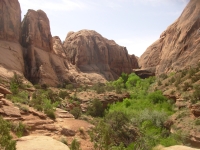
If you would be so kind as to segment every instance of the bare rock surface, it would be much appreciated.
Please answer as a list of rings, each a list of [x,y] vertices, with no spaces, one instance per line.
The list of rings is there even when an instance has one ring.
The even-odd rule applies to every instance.
[[[20,5],[18,1],[19,0],[1,0],[0,3],[0,11],[1,9],[0,18],[0,40],[12,41],[13,42],[19,42],[20,36],[20,32],[21,16],[21,12]]]
[[[53,52],[57,55],[61,57],[67,58],[66,57],[66,55],[63,47],[63,43],[62,42],[58,36],[54,36],[53,39]]]
[[[164,147],[160,145],[158,146],[157,146],[152,150],[200,150],[198,149],[189,147],[181,145],[176,145],[168,147]]]
[[[50,137],[46,136],[24,136],[26,137],[21,137],[21,138],[17,140],[16,149],[19,150],[69,150],[69,147],[61,142],[54,139]]]
[[[98,33],[96,31],[90,30],[80,30],[82,31],[74,32],[69,32],[65,40],[64,45],[65,50],[67,54],[67,57],[70,63],[77,66],[82,72],[95,72],[101,74],[108,80],[112,80],[118,78],[121,74],[122,72],[127,73],[131,73],[132,69],[131,60],[129,56],[126,48],[118,45],[113,40],[109,40],[103,37]]]
[[[22,44],[25,48],[26,47],[30,45],[33,45],[38,48],[42,49],[49,52],[52,51],[52,36],[51,36],[49,20],[45,12],[41,10],[37,10],[37,11],[29,9],[22,22],[21,28],[22,32]]]
[[[200,44],[199,46],[200,38],[200,20],[199,16],[200,12],[200,1],[198,0],[190,0],[190,1],[182,13],[180,17],[161,34],[159,39],[150,46],[147,49],[142,55],[139,60],[139,64],[142,69],[147,68],[154,68],[156,73],[156,74],[160,74],[164,72],[169,72],[178,70],[195,66],[199,61],[200,57]]]

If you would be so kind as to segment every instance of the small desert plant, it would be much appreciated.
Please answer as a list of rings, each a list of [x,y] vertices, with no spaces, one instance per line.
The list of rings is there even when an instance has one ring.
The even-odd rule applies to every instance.
[[[69,96],[69,93],[66,91],[60,91],[59,93],[59,97],[63,99],[65,99],[65,97]]]
[[[200,119],[196,119],[195,121],[195,125],[200,125]]]
[[[71,150],[80,150],[80,142],[76,139],[74,139],[71,144],[70,149]]]
[[[162,84],[161,80],[158,80],[158,84],[157,82],[158,86],[159,86],[163,85]]]
[[[13,123],[12,126],[12,128],[11,128],[13,132],[15,132],[18,137],[22,137],[26,131],[26,126],[21,122],[16,122],[18,123]]]
[[[171,84],[175,82],[176,81],[175,77],[172,77],[170,80],[170,82]]]
[[[66,139],[62,138],[60,139],[62,140],[60,140],[63,144],[68,145],[68,143]]]
[[[159,75],[159,78],[162,78],[163,80],[167,78],[168,77],[167,74],[163,73],[164,74]]]
[[[185,91],[190,87],[191,87],[190,83],[188,82],[184,82],[183,89],[183,91]]]
[[[68,84],[64,87],[69,90],[73,90],[74,88],[75,87],[71,84]]]

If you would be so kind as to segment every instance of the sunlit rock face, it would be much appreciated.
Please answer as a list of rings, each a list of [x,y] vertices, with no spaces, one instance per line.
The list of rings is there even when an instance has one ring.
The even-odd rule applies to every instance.
[[[118,45],[113,40],[109,40],[103,37],[98,33],[96,31],[90,30],[82,30],[78,32],[69,32],[65,40],[64,45],[68,60],[73,64],[77,66],[81,71],[86,72],[97,72],[104,75],[107,80],[112,80],[118,78],[121,74],[122,72],[127,73],[131,73],[132,71],[132,62],[136,62],[137,64],[137,60],[131,61],[132,57],[129,56],[126,48]]]
[[[156,74],[160,74],[164,72],[169,72],[178,70],[191,67],[196,65],[199,62],[200,58],[200,16],[199,18],[200,10],[200,1],[198,0],[191,0],[186,7],[179,18],[171,25],[161,34],[159,39],[150,46],[147,49],[140,58],[139,60],[139,64],[141,68],[145,69],[146,68],[150,68],[154,70],[155,70]]]

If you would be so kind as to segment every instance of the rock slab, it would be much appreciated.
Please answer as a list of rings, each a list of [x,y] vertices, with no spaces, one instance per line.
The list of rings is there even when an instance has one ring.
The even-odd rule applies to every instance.
[[[63,143],[53,139],[53,138],[46,136],[24,136],[26,137],[21,137],[21,138],[17,140],[16,149],[19,150],[70,150],[68,146],[64,144]]]

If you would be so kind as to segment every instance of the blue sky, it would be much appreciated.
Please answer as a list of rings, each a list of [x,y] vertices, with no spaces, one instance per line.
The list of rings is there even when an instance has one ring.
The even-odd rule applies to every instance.
[[[63,41],[70,30],[75,32],[84,29],[94,30],[101,34],[104,38],[115,40],[117,44],[127,47],[129,54],[134,54],[139,57],[146,49],[149,46],[156,40],[157,40],[162,32],[179,17],[189,0],[95,0],[97,1],[91,0],[36,0],[32,1],[28,0],[19,0],[21,6],[22,14],[22,20],[28,9],[32,9],[36,10],[41,9],[45,11],[50,21],[51,30],[52,36],[59,36],[61,39]]]

